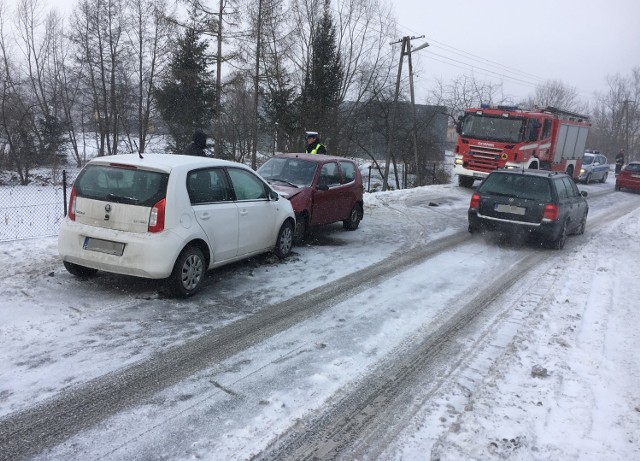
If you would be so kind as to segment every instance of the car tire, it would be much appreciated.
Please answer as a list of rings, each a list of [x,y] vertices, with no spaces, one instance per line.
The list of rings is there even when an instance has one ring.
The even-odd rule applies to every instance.
[[[472,187],[474,182],[474,178],[469,176],[459,175],[458,178],[458,185],[461,187],[470,188]]]
[[[587,175],[585,179],[585,184],[590,184],[591,180],[591,175],[590,173],[588,174]]]
[[[308,231],[308,219],[305,214],[296,218],[296,225],[294,237],[294,244],[301,244],[305,239],[307,235]]]
[[[292,249],[294,238],[294,229],[292,223],[289,221],[285,221],[282,225],[278,233],[278,235],[274,249],[274,253],[278,258],[282,259],[289,255]]]
[[[191,245],[185,248],[180,254],[176,260],[171,276],[169,278],[169,287],[173,295],[181,297],[189,297],[201,290],[206,274],[206,263],[203,252],[196,246]]]
[[[605,183],[607,181],[608,177],[608,173],[605,172],[605,173],[600,181],[601,183]]]
[[[361,205],[358,203],[356,203],[351,210],[348,219],[343,221],[343,227],[348,230],[352,231],[357,229],[361,220],[362,220],[363,212]]]
[[[551,248],[558,250],[562,250],[565,244],[568,234],[568,220],[564,220],[559,236],[554,240],[553,239],[550,243]]]
[[[97,273],[97,269],[91,268],[86,267],[65,261],[63,261],[64,266],[69,273],[77,277],[83,277],[83,278],[92,276]]]

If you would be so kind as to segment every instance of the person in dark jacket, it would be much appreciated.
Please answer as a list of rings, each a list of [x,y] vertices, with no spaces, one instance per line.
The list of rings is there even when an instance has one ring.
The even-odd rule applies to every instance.
[[[615,162],[615,175],[621,174],[620,173],[625,162],[624,154],[624,150],[621,149],[619,153],[616,155]]]
[[[192,143],[189,144],[182,153],[182,155],[202,156],[206,156],[205,150],[206,146],[207,136],[204,132],[200,130],[196,130],[192,137]]]
[[[312,154],[327,154],[326,147],[319,141],[317,132],[307,132],[307,143],[306,152]]]

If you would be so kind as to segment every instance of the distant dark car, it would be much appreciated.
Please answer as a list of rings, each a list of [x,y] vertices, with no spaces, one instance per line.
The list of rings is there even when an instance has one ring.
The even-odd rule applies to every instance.
[[[634,161],[626,165],[621,172],[616,178],[615,190],[627,189],[636,191],[640,191],[640,162]]]
[[[584,153],[582,165],[579,173],[578,180],[587,184],[593,181],[598,181],[602,183],[607,181],[609,170],[609,163],[607,157],[599,153]]]
[[[363,195],[364,189],[361,175],[355,162],[346,158],[323,155],[299,153],[277,155],[271,158],[258,169],[258,173],[269,182],[271,186],[290,200],[296,215],[296,242],[303,240],[309,228],[342,221],[344,229],[355,230],[363,218]]]
[[[585,199],[587,193],[579,191],[573,179],[566,174],[541,170],[495,170],[488,175],[478,187],[471,199],[468,213],[469,231],[473,233],[482,230],[503,232],[507,234],[523,234],[540,238],[551,247],[557,249],[563,248],[568,234],[584,234],[588,211],[588,205]]]

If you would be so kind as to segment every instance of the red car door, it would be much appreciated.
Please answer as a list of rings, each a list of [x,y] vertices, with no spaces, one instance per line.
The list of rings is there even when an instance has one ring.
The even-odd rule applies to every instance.
[[[337,162],[330,162],[323,164],[316,183],[311,187],[314,187],[313,194],[313,209],[312,211],[310,225],[313,226],[331,223],[342,219],[341,214],[341,210],[336,206],[340,201],[340,197],[342,193],[340,181],[340,172]]]

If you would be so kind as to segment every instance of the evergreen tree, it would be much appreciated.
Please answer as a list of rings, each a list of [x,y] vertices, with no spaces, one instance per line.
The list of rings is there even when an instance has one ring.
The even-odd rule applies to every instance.
[[[159,111],[175,143],[172,147],[176,153],[180,153],[191,141],[191,137],[195,130],[200,129],[210,132],[214,113],[215,89],[213,74],[209,69],[209,59],[206,53],[208,45],[200,39],[197,29],[189,28],[178,40],[176,50],[170,64],[168,73],[163,79],[160,87],[156,89],[156,98]]]
[[[311,68],[307,70],[302,98],[302,119],[304,128],[318,130],[325,133],[332,133],[337,116],[337,112],[340,104],[340,91],[343,74],[341,59],[336,40],[336,31],[330,11],[330,0],[326,0],[322,18],[316,29],[316,33],[312,42]]]

